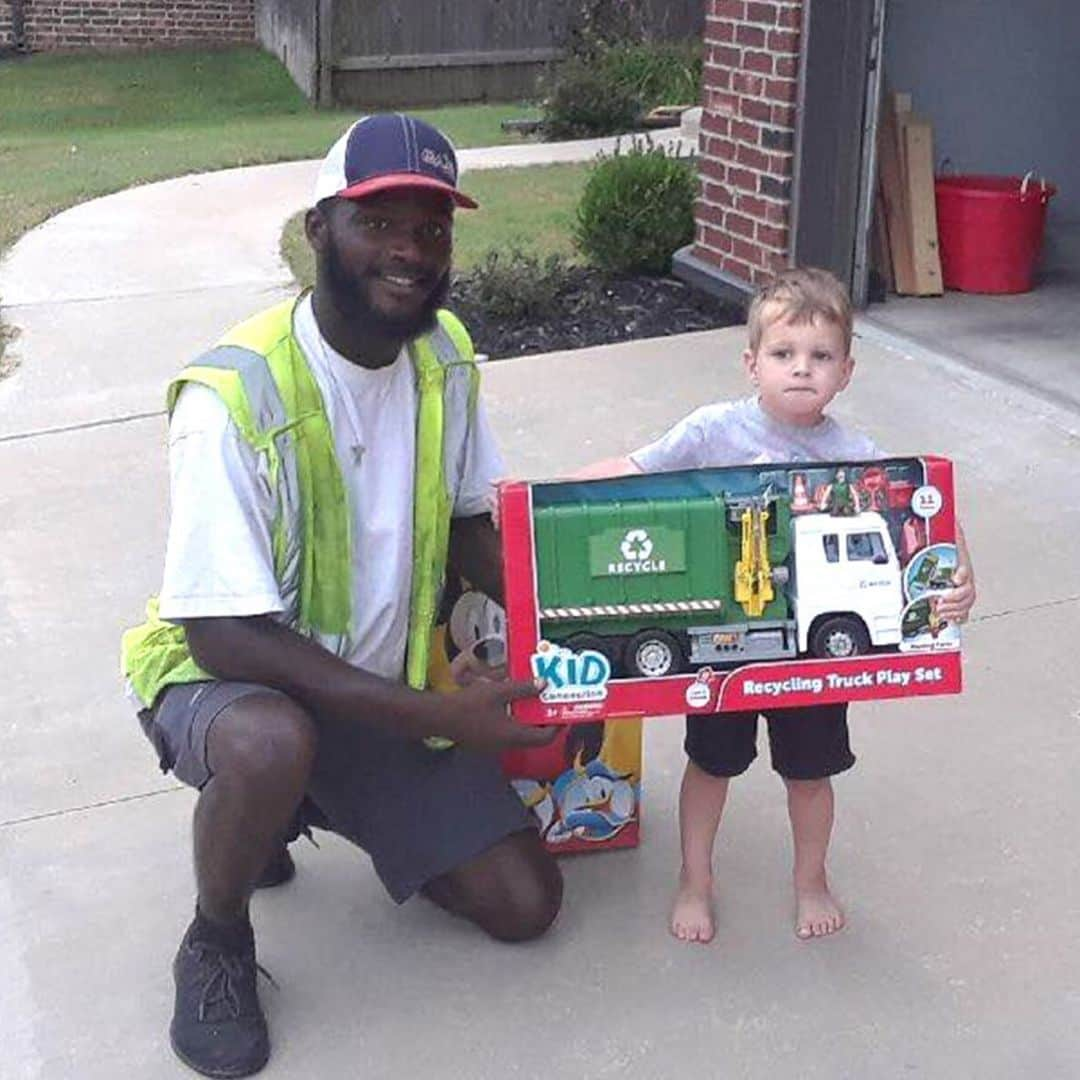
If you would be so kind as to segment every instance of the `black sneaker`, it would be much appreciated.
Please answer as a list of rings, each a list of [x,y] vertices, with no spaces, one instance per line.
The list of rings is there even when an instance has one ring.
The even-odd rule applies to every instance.
[[[289,881],[295,876],[296,870],[295,864],[286,846],[282,845],[270,859],[255,883],[255,889],[262,889],[276,887]]]
[[[176,989],[175,1008],[170,1030],[171,1045],[179,1058],[197,1072],[213,1077],[243,1077],[259,1071],[269,1059],[270,1047],[267,1026],[259,1001],[256,986],[257,965],[253,937],[240,949],[231,949],[193,934],[199,927],[197,919],[189,928],[180,945],[173,967]]]

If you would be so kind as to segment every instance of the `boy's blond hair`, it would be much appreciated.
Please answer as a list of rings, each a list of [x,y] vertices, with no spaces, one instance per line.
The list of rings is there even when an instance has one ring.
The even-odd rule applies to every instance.
[[[748,313],[748,327],[749,349],[756,354],[765,327],[777,321],[790,321],[796,323],[809,323],[819,317],[839,327],[843,334],[845,355],[850,353],[853,328],[853,309],[846,289],[834,275],[823,269],[812,267],[797,267],[782,271],[771,281],[759,289],[751,301]]]

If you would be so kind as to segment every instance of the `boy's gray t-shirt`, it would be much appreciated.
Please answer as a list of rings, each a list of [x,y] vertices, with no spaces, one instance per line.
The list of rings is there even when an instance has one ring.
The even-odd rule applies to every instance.
[[[804,461],[853,461],[877,459],[886,456],[869,437],[860,432],[846,429],[827,415],[816,425],[810,428],[784,424],[771,418],[763,411],[757,398],[751,397],[743,400],[713,403],[699,408],[677,423],[659,439],[633,452],[629,458],[644,472]]]

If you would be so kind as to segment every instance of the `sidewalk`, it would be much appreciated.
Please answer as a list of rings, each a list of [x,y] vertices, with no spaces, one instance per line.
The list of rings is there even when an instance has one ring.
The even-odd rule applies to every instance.
[[[858,372],[836,411],[897,453],[933,450],[955,458],[963,513],[981,581],[978,617],[966,634],[965,695],[858,707],[852,725],[859,765],[839,781],[832,882],[849,909],[850,925],[837,939],[801,945],[791,933],[787,828],[781,787],[762,760],[735,787],[717,853],[720,929],[711,948],[678,947],[665,933],[666,907],[679,860],[674,809],[682,763],[680,723],[662,718],[647,722],[643,845],[636,851],[566,859],[566,907],[549,937],[525,947],[499,947],[419,901],[398,909],[385,897],[366,859],[332,837],[297,846],[297,880],[254,901],[261,960],[281,986],[263,990],[276,1050],[264,1076],[556,1080],[703,1078],[1065,1077],[1080,1074],[1075,916],[1080,876],[1071,841],[1080,807],[1075,736],[1080,697],[1072,671],[1080,596],[1077,416],[919,349],[903,352],[861,339]],[[192,1076],[169,1052],[170,963],[193,898],[187,845],[193,796],[161,775],[119,692],[117,638],[159,584],[167,495],[161,392],[166,377],[237,319],[290,291],[276,252],[279,225],[305,201],[314,165],[302,163],[166,181],[72,209],[23,239],[0,270],[6,317],[20,327],[20,371],[0,385],[0,702],[5,751],[0,757],[0,1077],[96,1080]],[[738,328],[494,363],[484,369],[485,394],[511,469],[539,477],[635,446],[705,399],[742,394]]]

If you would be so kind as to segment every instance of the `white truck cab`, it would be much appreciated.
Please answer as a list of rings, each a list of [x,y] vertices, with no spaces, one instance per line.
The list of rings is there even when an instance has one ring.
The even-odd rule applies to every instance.
[[[903,606],[902,573],[885,519],[878,512],[868,511],[851,516],[831,516],[817,513],[792,519],[792,580],[789,592],[797,625],[799,652],[822,656],[840,657],[864,653],[869,646],[897,645],[901,639],[900,617]]]

